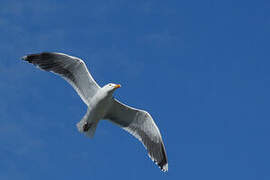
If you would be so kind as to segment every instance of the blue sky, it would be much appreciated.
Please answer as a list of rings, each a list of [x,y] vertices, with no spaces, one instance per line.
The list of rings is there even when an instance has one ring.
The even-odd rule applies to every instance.
[[[0,51],[1,55],[0,66],[0,92],[1,96],[0,111],[0,180],[19,179],[23,180],[34,179],[103,179],[107,178],[118,179],[178,179],[193,180],[197,179],[218,180],[270,180],[270,121],[269,107],[270,97],[269,45],[270,39],[270,1],[232,0],[222,1],[204,0],[176,1],[146,0],[129,1],[121,0],[78,1],[30,0],[0,0],[0,32],[1,36]],[[165,174],[158,169],[147,156],[144,147],[129,134],[108,122],[101,122],[92,141],[78,132],[75,125],[83,116],[87,109],[73,89],[61,78],[53,74],[41,71],[19,60],[21,56],[42,51],[62,52],[84,59],[93,76],[101,86],[111,82],[123,84],[121,88],[115,92],[115,96],[123,102],[135,107],[145,109],[152,114],[163,136],[169,160],[169,172]]]

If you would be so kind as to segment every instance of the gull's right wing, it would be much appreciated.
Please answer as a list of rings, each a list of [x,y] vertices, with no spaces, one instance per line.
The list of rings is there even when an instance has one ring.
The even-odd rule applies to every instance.
[[[85,104],[89,105],[90,100],[100,88],[98,84],[95,81],[89,72],[85,64],[81,59],[61,53],[57,53],[43,52],[44,53],[35,54],[31,54],[23,57],[22,59],[29,62],[46,71],[51,71],[61,76],[70,83],[77,92],[84,102]]]

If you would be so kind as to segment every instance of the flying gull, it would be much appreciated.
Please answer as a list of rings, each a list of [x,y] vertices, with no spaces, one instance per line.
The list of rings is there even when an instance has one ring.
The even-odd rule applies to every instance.
[[[88,108],[87,112],[80,122],[77,123],[77,127],[80,132],[91,138],[94,136],[98,122],[102,119],[108,120],[118,125],[141,141],[148,151],[149,157],[160,167],[162,171],[168,171],[168,162],[162,138],[158,128],[151,116],[148,112],[128,106],[120,102],[113,97],[114,91],[121,86],[118,84],[110,83],[102,87],[99,86],[95,81],[88,70],[83,60],[79,59],[79,58],[60,53],[43,52],[38,54],[31,54],[23,57],[22,59],[31,63],[43,70],[55,73],[61,76],[72,85]]]

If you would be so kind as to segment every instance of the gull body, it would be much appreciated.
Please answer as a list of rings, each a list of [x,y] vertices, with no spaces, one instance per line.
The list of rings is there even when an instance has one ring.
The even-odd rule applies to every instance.
[[[98,91],[97,92],[89,102],[88,109],[87,113],[85,115],[82,120],[78,123],[77,122],[77,127],[80,132],[84,133],[91,138],[93,138],[98,122],[106,117],[107,113],[110,109],[113,103],[113,93],[116,89],[120,87],[120,85],[118,84],[109,83],[103,87]]]
[[[83,60],[76,57],[60,53],[42,52],[44,53],[32,54],[22,57],[22,59],[34,65],[43,70],[52,72],[59,75],[67,81],[76,91],[83,101],[89,108],[83,118],[77,123],[77,127],[80,132],[91,138],[94,136],[98,123],[101,119],[105,119],[117,125],[131,134],[139,140],[140,140],[147,150],[150,158],[160,167],[162,171],[168,171],[168,162],[166,153],[162,138],[159,130],[150,114],[147,111],[134,108],[123,104],[113,97],[113,92],[121,86],[118,84],[110,83],[102,87],[99,86],[95,81],[88,70]]]

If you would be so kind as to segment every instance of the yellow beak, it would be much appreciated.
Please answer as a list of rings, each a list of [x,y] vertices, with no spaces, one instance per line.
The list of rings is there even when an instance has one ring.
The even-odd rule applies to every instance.
[[[120,86],[122,85],[119,84],[115,85],[115,89],[122,87]]]

